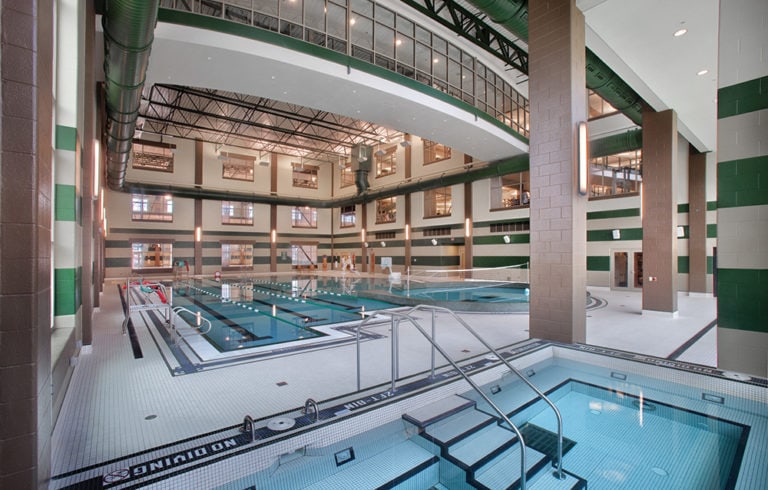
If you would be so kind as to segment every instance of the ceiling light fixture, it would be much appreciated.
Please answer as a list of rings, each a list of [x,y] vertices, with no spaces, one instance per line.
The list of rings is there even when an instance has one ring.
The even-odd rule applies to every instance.
[[[685,28],[681,28],[677,30],[673,33],[674,37],[680,37],[686,34],[689,31]]]

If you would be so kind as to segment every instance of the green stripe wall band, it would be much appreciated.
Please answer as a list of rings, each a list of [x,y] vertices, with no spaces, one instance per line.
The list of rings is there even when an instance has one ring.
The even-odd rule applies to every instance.
[[[768,76],[721,88],[718,91],[718,119],[724,118],[756,111],[768,108]]]
[[[718,192],[718,208],[725,208],[756,205],[768,205],[768,155],[754,157],[729,161],[719,162],[717,166]]]
[[[604,272],[610,272],[610,256],[587,256],[587,271]],[[685,274],[689,273],[689,256],[678,256],[678,273]],[[713,256],[707,256],[707,274],[713,274]]]
[[[624,209],[619,209],[615,210],[603,211],[587,212],[587,220],[600,219],[606,219],[628,217],[640,217],[640,208],[626,208]]]
[[[717,285],[718,303],[718,327],[768,333],[768,269],[718,269],[718,281]]]
[[[54,316],[74,315],[81,304],[80,290],[81,274],[81,268],[58,268],[54,270]]]
[[[56,221],[66,221],[75,222],[77,218],[77,199],[75,186],[63,184],[55,184],[55,206],[54,215]]]
[[[55,149],[60,150],[76,151],[77,133],[77,128],[60,125],[56,125],[55,132]]]

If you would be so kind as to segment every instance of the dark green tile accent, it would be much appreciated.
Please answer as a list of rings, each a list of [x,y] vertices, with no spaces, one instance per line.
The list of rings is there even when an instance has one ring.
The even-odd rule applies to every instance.
[[[613,240],[612,235],[612,229],[602,230],[587,230],[587,242],[602,241],[619,241],[638,240],[642,240],[643,235],[642,232],[642,228],[624,228],[620,230],[620,240]]]
[[[473,236],[473,245],[506,245],[503,238],[506,235],[490,235],[488,236]],[[530,243],[530,235],[526,233],[508,234],[510,240],[510,244],[518,244],[522,243],[525,244]]]
[[[79,289],[77,283],[77,270],[74,268],[58,268],[54,270],[54,316],[72,315],[76,313],[78,304]]]
[[[717,208],[724,208],[768,204],[768,155],[723,162],[719,162],[717,166],[718,192]]]
[[[268,256],[255,256],[254,255],[253,260],[254,265],[269,265],[270,263],[270,257]]]
[[[707,211],[710,211],[717,210],[717,201],[708,201],[707,204]]]
[[[192,237],[194,233],[190,230],[161,229],[127,228],[110,228],[110,234],[119,234],[142,235],[184,235]],[[168,226],[173,225],[169,221]]]
[[[55,149],[74,151],[76,151],[77,143],[77,128],[60,125],[56,125],[55,132]]]
[[[202,265],[207,266],[220,266],[221,264],[221,257],[213,256],[215,257],[202,257]]]
[[[55,221],[66,221],[75,222],[77,217],[77,208],[76,189],[74,185],[55,184]]]
[[[680,213],[688,213],[689,211],[689,204],[685,203],[687,204],[678,204],[678,207],[677,212]]]
[[[496,220],[481,222],[475,222],[473,225],[475,229],[484,228],[488,228],[492,225],[510,223],[527,222],[531,220],[527,217],[520,218],[501,220]]]
[[[610,256],[587,256],[587,271],[610,271]]]
[[[447,246],[460,246],[465,244],[464,237],[457,237],[439,236],[432,237],[417,239],[412,239],[411,243],[412,247],[433,247],[431,240],[436,239],[439,244],[434,247]]]
[[[719,328],[725,328],[768,333],[768,269],[718,269],[718,324]]]
[[[707,238],[716,238],[717,236],[717,224],[707,224],[707,230],[706,234]]]
[[[75,283],[76,281],[75,300],[76,310],[82,306],[82,279],[83,275],[82,270],[82,266],[78,266],[76,273],[76,278]]]
[[[473,259],[473,267],[501,267],[528,263],[530,260],[530,256],[475,256]]]
[[[678,256],[678,263],[677,272],[680,273],[684,274],[688,274],[690,270],[689,260],[689,256]]]
[[[454,224],[437,225],[417,227],[412,227],[411,232],[421,232],[425,230],[436,228],[449,228],[453,230],[459,229],[463,229],[464,225],[463,223],[452,223]],[[370,238],[370,233],[368,234],[369,238]],[[382,231],[387,231],[386,229]],[[388,230],[391,231],[393,230]],[[370,232],[373,233],[375,232]]]
[[[460,265],[460,257],[456,256],[419,256],[415,257],[412,257],[412,261],[413,265],[421,266],[440,267],[452,267]]]
[[[707,256],[707,274],[713,274],[713,268],[714,260],[713,256]]]
[[[768,76],[725,87],[718,89],[718,119],[734,116],[768,108]]]
[[[105,258],[104,264],[106,268],[125,268],[131,266],[131,259],[126,257],[124,258]]]
[[[463,110],[499,128],[519,140],[527,144],[529,139],[519,134],[510,127],[488,114],[461,100],[455,98],[448,94],[417,81],[380,67],[311,43],[262,29],[217,18],[160,8],[158,12],[158,21],[200,28],[260,41],[306,54],[332,62],[394,82]]]
[[[622,209],[590,212],[587,213],[587,220],[600,219],[606,219],[628,217],[640,217],[640,208],[626,208]]]

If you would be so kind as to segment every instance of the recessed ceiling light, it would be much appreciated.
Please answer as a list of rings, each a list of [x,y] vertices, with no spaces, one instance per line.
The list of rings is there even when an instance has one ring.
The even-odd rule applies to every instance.
[[[697,75],[701,76],[707,74],[708,72],[708,70],[707,69],[703,69],[698,72],[697,71]]]
[[[675,31],[673,35],[676,37],[680,37],[684,35],[688,32],[686,28],[682,28]]]

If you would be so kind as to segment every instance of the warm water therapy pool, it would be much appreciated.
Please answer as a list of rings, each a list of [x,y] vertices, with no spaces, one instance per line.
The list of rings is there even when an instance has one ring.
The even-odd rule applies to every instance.
[[[554,479],[552,468],[556,444],[556,420],[551,410],[507,370],[487,356],[467,365],[483,392],[519,426],[526,442],[527,488],[654,489],[760,489],[768,487],[768,447],[768,384],[765,379],[745,377],[739,381],[716,369],[585,346],[566,346],[531,340],[529,346],[506,351],[515,366],[550,396],[561,412],[564,423],[564,481]],[[410,489],[516,488],[520,472],[520,446],[487,403],[449,368],[428,388],[415,379],[403,380],[394,394],[384,388],[320,403],[317,423],[312,414],[284,413],[277,418],[296,422],[286,431],[270,428],[270,418],[255,422],[257,441],[236,430],[229,437],[238,450],[215,467],[202,463],[175,477],[175,488],[196,488],[196,482],[206,481],[206,487],[224,490],[273,489],[401,488]]]

